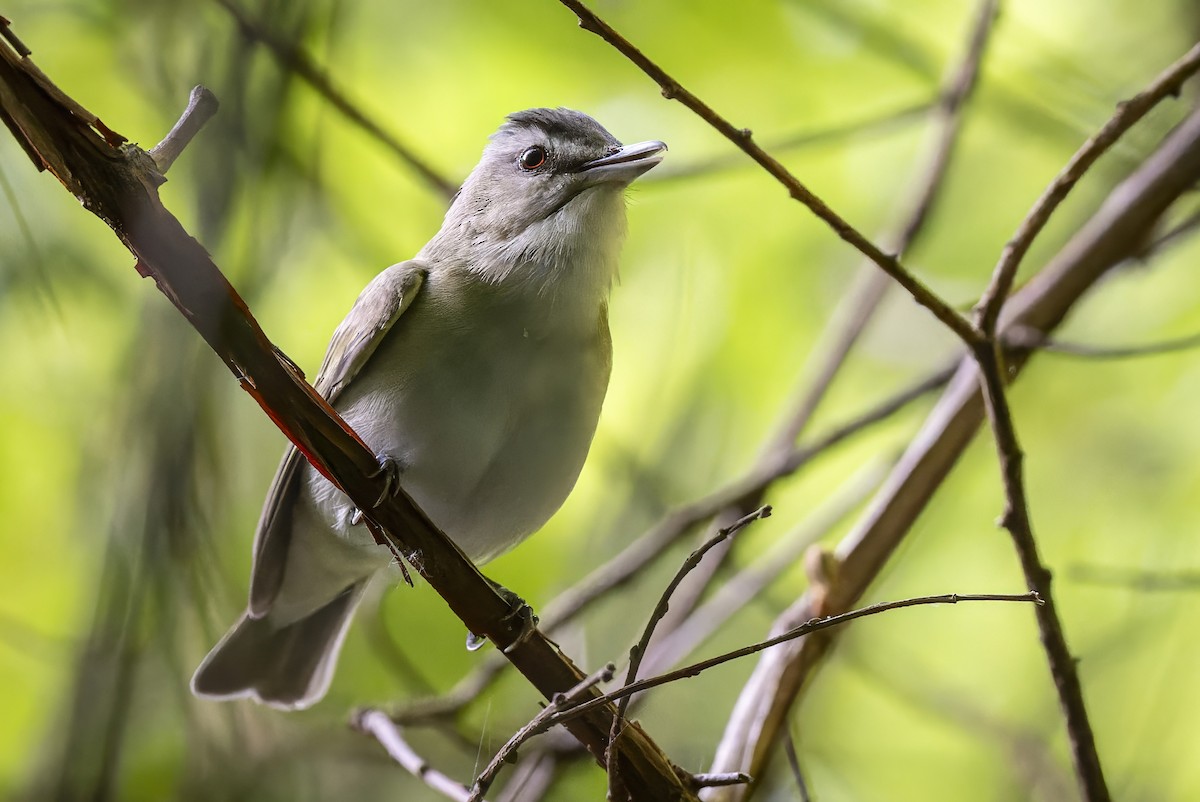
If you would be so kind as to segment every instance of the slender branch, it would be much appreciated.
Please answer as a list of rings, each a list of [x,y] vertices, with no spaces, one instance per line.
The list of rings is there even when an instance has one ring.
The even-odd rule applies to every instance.
[[[1024,456],[1019,443],[1005,391],[1006,368],[995,329],[1023,257],[1056,208],[1085,173],[1117,139],[1167,96],[1177,94],[1182,84],[1200,68],[1200,44],[1196,45],[1139,94],[1118,106],[1116,114],[1080,148],[1036,202],[1006,246],[976,309],[975,323],[982,339],[972,350],[980,369],[981,389],[1000,464],[1006,502],[1001,524],[1009,531],[1029,589],[1039,592],[1045,601],[1037,616],[1039,631],[1066,724],[1076,775],[1084,797],[1091,802],[1107,802],[1111,797],[1103,773],[1078,674],[1052,594],[1050,572],[1041,561],[1033,531],[1023,473]]]
[[[554,634],[610,593],[625,586],[695,527],[747,497],[757,497],[773,483],[790,475],[851,437],[899,412],[915,401],[946,386],[957,367],[953,364],[920,380],[811,442],[799,445],[776,461],[759,465],[741,477],[700,498],[672,510],[621,552],[545,605],[540,612],[540,629]],[[475,699],[497,678],[508,663],[500,654],[489,654],[477,669],[462,680],[445,696],[437,699],[416,701],[393,713],[399,723],[409,724],[450,716]]]
[[[413,171],[432,189],[445,199],[452,199],[459,186],[441,174],[415,153],[412,148],[403,143],[348,99],[344,92],[336,86],[330,76],[307,51],[270,30],[268,26],[252,18],[233,0],[214,0],[230,14],[246,38],[263,44],[282,65],[302,79],[348,120],[377,140]]]
[[[975,358],[979,365],[986,412],[991,426],[1000,463],[1006,503],[1000,523],[1010,533],[1028,588],[1040,595],[1044,602],[1036,611],[1039,633],[1065,720],[1077,779],[1087,802],[1108,802],[1111,798],[1104,776],[1084,698],[1076,661],[1069,649],[1064,629],[1056,609],[1051,586],[1051,574],[1041,560],[1033,532],[1023,473],[1024,455],[1019,444],[1006,395],[1002,360],[998,349],[984,344],[975,350]]]
[[[858,619],[894,610],[916,606],[981,601],[1030,603],[1040,607],[1043,602],[1035,591],[1022,594],[945,594],[910,598],[876,604],[839,614],[810,620],[779,635],[655,676],[627,684],[613,691],[555,714],[553,723],[563,723],[606,702],[613,702],[640,692],[680,680],[694,677],[711,668],[758,653],[775,646]]]
[[[836,123],[823,128],[803,131],[777,139],[769,146],[776,151],[788,151],[828,144],[852,138],[880,135],[919,122],[939,103],[935,100],[917,103],[848,122]],[[639,181],[646,183],[662,183],[705,176],[745,164],[744,159],[737,153],[724,152],[708,158],[658,168]]]
[[[979,338],[969,321],[907,270],[894,255],[886,254],[834,211],[802,183],[775,158],[755,142],[749,129],[737,128],[678,82],[648,57],[578,0],[559,0],[562,4],[575,13],[582,28],[599,36],[615,48],[659,85],[666,100],[677,100],[704,120],[754,160],[788,190],[790,196],[804,205],[831,228],[840,237],[861,252],[909,292],[916,302],[923,306],[967,344],[973,344]]]
[[[170,167],[182,152],[203,127],[216,113],[219,105],[216,96],[204,86],[197,86],[192,89],[187,107],[173,128],[160,143],[150,150],[149,154],[157,166],[159,173],[165,175]]]
[[[664,635],[644,663],[645,671],[658,673],[678,663],[716,632],[736,612],[758,597],[778,578],[797,564],[814,544],[864,501],[868,493],[877,487],[885,472],[885,466],[869,465],[851,478],[819,508],[793,530],[775,539],[775,547],[760,556],[747,568],[737,573],[717,588],[713,594]]]
[[[576,686],[563,693],[555,695],[546,706],[530,721],[522,727],[506,742],[476,779],[470,791],[468,802],[482,802],[483,797],[504,765],[515,761],[517,750],[533,737],[551,728],[554,724],[549,722],[553,714],[575,703],[581,696],[598,684],[611,681],[616,670],[615,664],[609,663],[599,670],[581,680]],[[614,722],[619,721],[619,716],[614,718]]]
[[[466,786],[429,766],[404,739],[395,723],[384,713],[378,710],[369,709],[356,713],[350,725],[357,730],[371,736],[380,743],[395,762],[432,790],[443,796],[456,802],[482,802],[482,797],[473,797]]]
[[[1157,571],[1085,564],[1073,566],[1067,571],[1069,579],[1076,582],[1100,586],[1119,587],[1140,591],[1200,591],[1200,570],[1182,571]]]
[[[388,497],[375,455],[275,347],[207,253],[163,205],[157,189],[163,178],[150,155],[135,146],[118,147],[97,133],[96,121],[81,118],[44,87],[49,81],[5,42],[0,41],[0,117],[19,134],[37,166],[49,170],[89,210],[106,222],[137,259],[136,267],[144,277],[149,275],[272,420],[316,468],[368,515],[385,542],[408,558],[470,631],[489,638],[546,698],[575,686],[584,676],[565,654],[536,629],[530,632],[510,614],[510,605],[456,546],[402,493]],[[622,753],[629,786],[637,799],[694,798],[664,754],[642,729],[631,729]],[[614,709],[608,707],[570,725],[571,734],[599,760],[604,759]]]
[[[854,528],[839,543],[832,556],[836,571],[819,593],[807,592],[776,621],[779,627],[802,622],[815,615],[850,609],[879,575],[975,435],[984,418],[977,364],[967,355],[936,406]],[[1168,208],[1200,180],[1200,112],[1194,112],[1163,140],[1155,152],[1114,189],[1103,204],[1039,273],[1013,295],[1002,316],[1000,334],[1017,325],[1051,333],[1082,296],[1116,265],[1135,255]],[[790,720],[790,712],[836,641],[836,630],[816,638],[804,638],[763,654],[739,697],[711,765],[714,771],[742,770],[760,777],[778,751],[775,744]],[[1010,353],[1008,369],[1015,377],[1027,362],[1028,354]],[[745,799],[746,793],[715,794],[722,800]]]
[[[664,589],[648,620],[640,639],[630,650],[630,661],[624,683],[630,684],[636,681],[638,672],[658,622],[665,616],[669,607],[671,597],[682,581],[700,562],[711,549],[730,538],[752,523],[771,515],[771,506],[765,506],[739,519],[729,526],[721,529],[686,558],[672,579]],[[626,715],[630,697],[624,697],[618,707],[618,714],[614,719],[614,727]]]
[[[1053,213],[1088,169],[1129,129],[1165,98],[1177,96],[1183,83],[1200,69],[1200,44],[1197,44],[1156,78],[1147,88],[1128,100],[1118,104],[1116,113],[1101,129],[1084,143],[1037,200],[1003,250],[987,287],[977,308],[976,325],[980,333],[986,337],[994,335],[1003,305],[1011,290],[1018,268],[1034,240],[1044,227]]]
[[[797,786],[797,792],[801,802],[810,802],[810,793],[800,763],[794,740],[789,731],[784,740],[785,750],[790,770]]]
[[[728,773],[701,773],[692,775],[688,778],[690,786],[696,789],[711,787],[720,787],[734,785],[742,785],[750,783],[752,779],[749,775],[741,772],[732,772]]]
[[[1057,354],[1089,359],[1127,359],[1176,353],[1200,347],[1200,332],[1186,336],[1138,346],[1101,346],[1069,342],[1049,337],[1033,329],[1016,327],[1006,331],[1003,339],[1006,349],[1032,349]]]

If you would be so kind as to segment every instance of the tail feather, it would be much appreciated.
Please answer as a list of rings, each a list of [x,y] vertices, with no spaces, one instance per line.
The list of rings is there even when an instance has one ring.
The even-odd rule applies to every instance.
[[[360,582],[346,588],[340,595],[307,617],[281,627],[273,625],[269,616],[255,619],[246,613],[207,656],[193,675],[191,686],[197,696],[216,699],[251,697],[274,707],[291,710],[307,708],[323,697],[331,681],[334,667],[353,612],[361,597],[365,582]]]

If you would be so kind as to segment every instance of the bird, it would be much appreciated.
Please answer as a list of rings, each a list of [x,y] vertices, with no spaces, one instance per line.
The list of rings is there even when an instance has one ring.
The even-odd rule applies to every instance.
[[[662,160],[667,145],[657,139],[624,146],[591,116],[562,107],[530,109],[507,115],[456,194],[438,231],[413,259],[387,267],[368,284],[332,337],[314,386],[379,458],[380,464],[422,511],[479,565],[516,545],[547,522],[574,488],[594,437],[611,370],[608,303],[626,230],[626,187]],[[283,710],[305,709],[325,697],[342,644],[368,582],[387,571],[395,558],[370,534],[354,504],[291,446],[286,450],[265,500],[255,536],[248,605],[241,617],[200,663],[191,680],[192,693],[208,700],[247,698]]]

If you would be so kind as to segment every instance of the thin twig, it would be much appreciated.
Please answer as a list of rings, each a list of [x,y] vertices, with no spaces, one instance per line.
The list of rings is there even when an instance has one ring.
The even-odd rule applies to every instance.
[[[824,128],[803,131],[787,136],[781,137],[768,146],[775,151],[788,151],[828,144],[852,138],[880,135],[920,121],[938,102],[938,100],[920,102],[897,109],[890,110],[852,121],[832,124]],[[746,164],[740,154],[724,152],[711,157],[690,162],[672,163],[667,169],[659,168],[639,180],[644,183],[662,183],[705,176]]]
[[[553,718],[554,724],[569,720],[594,708],[652,688],[693,677],[713,667],[755,654],[780,644],[861,618],[903,608],[925,605],[983,601],[1031,603],[1039,607],[1044,603],[1035,591],[1022,594],[945,594],[910,598],[887,602],[882,602],[840,614],[811,620],[777,636],[697,662],[681,668],[635,682],[556,714]]]
[[[534,718],[518,730],[501,748],[476,779],[467,798],[467,802],[482,802],[483,796],[488,790],[503,766],[514,761],[517,750],[531,738],[555,726],[550,720],[555,713],[572,704],[584,693],[600,683],[611,681],[616,669],[615,664],[609,663],[597,671],[581,680],[576,686],[565,693],[556,695]]]
[[[1186,336],[1138,346],[1101,346],[1079,343],[1074,343],[1049,337],[1033,329],[1026,327],[1013,327],[1006,331],[1003,338],[1006,348],[1036,349],[1040,351],[1075,357],[1100,360],[1137,358],[1175,353],[1200,347],[1200,332]]]
[[[1118,104],[1116,113],[1100,130],[1083,144],[1037,200],[1005,247],[977,308],[976,327],[986,338],[994,335],[1003,305],[1011,290],[1018,268],[1034,240],[1044,227],[1053,213],[1084,174],[1123,134],[1163,99],[1177,96],[1183,83],[1200,69],[1200,44],[1197,44],[1161,74],[1144,90],[1128,100]]]
[[[1033,531],[1024,479],[1024,458],[1005,391],[1007,369],[994,333],[1021,260],[1060,203],[1095,161],[1127,130],[1167,96],[1177,94],[1182,83],[1200,69],[1200,43],[1159,76],[1146,90],[1118,106],[1117,113],[1077,151],[1035,204],[1005,248],[977,308],[975,323],[982,340],[971,348],[979,368],[984,404],[994,437],[1005,494],[1005,508],[1000,524],[1009,531],[1029,589],[1040,592],[1045,602],[1037,611],[1039,631],[1066,723],[1074,767],[1084,798],[1092,802],[1107,802],[1110,797],[1083,696],[1075,660],[1070,651],[1051,589],[1051,574],[1041,560]]]
[[[853,476],[793,531],[776,538],[776,546],[760,556],[748,567],[721,584],[709,598],[699,605],[673,629],[661,637],[657,646],[644,663],[645,671],[658,673],[677,664],[716,632],[735,613],[761,594],[785,572],[795,567],[810,548],[862,502],[871,490],[877,487],[886,472],[886,465],[867,465]]]
[[[1068,569],[1068,578],[1072,581],[1080,583],[1100,586],[1119,587],[1140,591],[1200,591],[1200,570],[1184,571],[1164,571],[1142,570],[1121,567],[1092,565],[1075,565]]]
[[[797,792],[801,802],[809,802],[810,798],[809,789],[801,768],[793,737],[789,731],[784,739],[784,746],[790,769],[797,786]]]
[[[975,350],[975,358],[979,365],[985,409],[992,429],[1000,466],[1005,496],[1005,508],[999,523],[1010,533],[1028,588],[1042,596],[1043,603],[1035,610],[1039,633],[1058,695],[1068,734],[1075,771],[1084,798],[1090,802],[1108,802],[1111,798],[1104,776],[1084,698],[1075,660],[1069,649],[1061,620],[1057,613],[1051,587],[1051,574],[1042,562],[1033,532],[1023,473],[1024,454],[1020,446],[1005,391],[1004,370],[999,350],[985,344]]]
[[[687,89],[578,0],[559,0],[562,4],[575,13],[582,28],[599,36],[615,48],[661,87],[663,96],[669,100],[677,100],[704,120],[754,160],[788,190],[790,196],[804,205],[829,226],[840,237],[862,253],[900,284],[921,305],[970,346],[978,340],[977,333],[968,320],[907,270],[896,257],[885,253],[827,205],[802,183],[775,158],[755,142],[749,129],[737,128]]]
[[[456,802],[468,802],[472,797],[467,787],[429,766],[404,739],[397,726],[385,712],[368,708],[356,714],[351,722],[353,728],[373,737],[380,743],[395,762],[435,792]]]
[[[698,789],[708,787],[718,787],[734,785],[742,785],[750,783],[752,779],[749,775],[742,772],[731,772],[727,773],[701,773],[691,775],[688,779],[692,789]]]
[[[770,506],[765,506],[739,519],[729,526],[721,529],[687,557],[662,593],[648,620],[640,639],[630,650],[630,661],[624,682],[630,684],[636,681],[638,672],[657,624],[667,612],[672,594],[682,581],[700,562],[711,549],[730,538],[755,521],[769,517],[772,511]],[[630,698],[624,697],[618,707],[618,715],[614,720],[614,724],[625,716]]]
[[[160,173],[165,175],[178,157],[208,121],[216,114],[219,104],[215,95],[205,87],[198,85],[191,90],[187,107],[173,128],[149,153],[156,164]]]
[[[540,629],[551,634],[574,620],[596,602],[628,583],[696,526],[744,498],[761,493],[773,483],[790,475],[836,446],[873,425],[888,419],[915,401],[946,386],[956,368],[953,364],[929,375],[810,442],[799,445],[773,464],[761,465],[707,495],[672,510],[618,554],[545,605],[540,612]],[[392,713],[398,722],[412,724],[453,715],[481,694],[509,663],[501,655],[493,653],[477,669],[462,680],[446,695],[437,699],[416,701]]]
[[[442,175],[397,138],[386,132],[382,126],[349,100],[343,91],[335,85],[331,77],[303,48],[271,31],[269,27],[252,18],[232,0],[214,0],[232,16],[245,37],[263,44],[282,65],[302,79],[348,120],[359,127],[386,147],[402,162],[417,173],[423,181],[445,199],[452,199],[458,188],[457,184]]]
[[[972,440],[984,419],[977,365],[969,355],[859,521],[833,551],[837,569],[832,582],[818,594],[808,592],[776,620],[782,628],[804,622],[821,611],[836,612],[852,608],[880,574]],[[1006,304],[1001,331],[1014,324],[1052,332],[1088,290],[1119,264],[1136,253],[1168,208],[1200,180],[1200,112],[1194,112],[1164,139],[1157,149],[1108,195],[1107,199],[1049,263]],[[763,654],[740,694],[710,767],[717,771],[742,770],[762,776],[777,752],[776,743],[801,692],[812,687],[811,680],[836,642],[837,630],[812,638],[806,637]],[[1016,375],[1026,365],[1028,354],[1012,353],[1008,368]],[[722,800],[745,799],[747,794],[717,794]]]

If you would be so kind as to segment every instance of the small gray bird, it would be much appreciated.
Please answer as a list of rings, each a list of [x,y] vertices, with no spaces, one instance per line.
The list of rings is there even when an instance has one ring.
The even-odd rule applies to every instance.
[[[610,375],[611,355],[606,306],[626,225],[624,189],[660,161],[667,146],[655,140],[625,147],[588,115],[562,108],[513,113],[493,136],[447,212],[441,229],[413,260],[390,266],[371,281],[334,334],[314,385],[377,454],[415,503],[477,563],[501,554],[542,526],[563,502],[576,482],[593,437]],[[197,669],[191,684],[196,696],[217,699],[246,697],[283,709],[308,708],[326,693],[349,622],[369,580],[393,561],[388,549],[375,543],[352,502],[289,447],[271,485],[257,529],[248,609]]]

